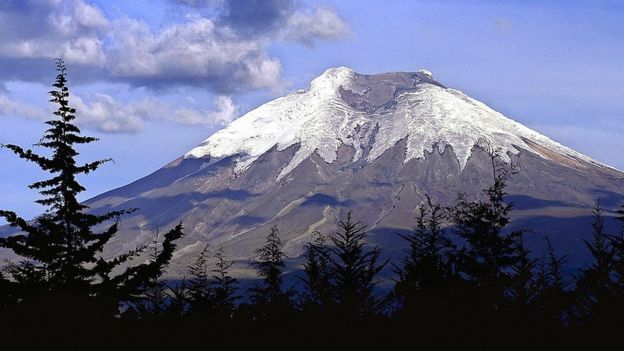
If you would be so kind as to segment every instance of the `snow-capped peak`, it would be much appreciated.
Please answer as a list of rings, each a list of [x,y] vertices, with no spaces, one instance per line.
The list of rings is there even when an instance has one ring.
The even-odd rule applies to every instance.
[[[365,156],[367,162],[372,162],[402,139],[407,139],[404,163],[413,158],[420,158],[437,146],[450,145],[458,159],[460,167],[464,167],[475,144],[484,138],[501,151],[504,159],[509,160],[508,153],[517,154],[522,148],[547,158],[551,152],[564,157],[595,163],[592,159],[560,144],[508,118],[457,90],[443,87],[433,79],[430,71],[422,69],[415,73],[389,73],[369,76],[358,74],[348,67],[330,68],[312,81],[308,90],[299,91],[266,103],[244,115],[210,137],[184,156],[198,158],[210,156],[212,162],[227,156],[238,155],[236,171],[243,172],[260,156],[274,147],[283,150],[295,144],[300,146],[293,158],[278,176],[278,180],[289,173],[301,162],[316,151],[328,164],[335,160],[338,147],[343,144],[351,146],[356,150],[353,162]]]
[[[433,79],[433,75],[432,72],[426,69],[421,69],[416,72],[420,77],[421,77],[429,79]]]
[[[354,78],[356,73],[351,69],[347,67],[338,67],[336,68],[331,68],[326,70],[323,74],[311,81],[310,86],[311,91],[332,93],[337,91],[340,86],[344,86],[348,85],[350,80]]]

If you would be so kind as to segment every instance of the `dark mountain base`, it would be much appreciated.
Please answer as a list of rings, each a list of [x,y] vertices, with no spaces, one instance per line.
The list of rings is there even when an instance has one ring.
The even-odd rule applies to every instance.
[[[354,217],[367,226],[372,244],[380,245],[387,257],[394,259],[403,257],[404,243],[396,233],[411,231],[415,223],[415,210],[428,195],[442,205],[452,205],[459,193],[465,193],[470,200],[484,196],[482,191],[491,181],[491,165],[485,152],[477,147],[462,171],[451,147],[425,154],[423,158],[404,162],[405,139],[388,150],[373,163],[352,164],[353,149],[346,146],[339,147],[337,159],[331,165],[315,153],[297,166],[292,173],[280,181],[274,180],[297,151],[298,145],[279,152],[274,149],[263,155],[242,174],[236,176],[234,156],[204,167],[205,159],[180,159],[153,174],[126,186],[101,195],[86,203],[97,212],[130,208],[139,208],[132,216],[124,218],[118,235],[107,248],[106,255],[113,256],[152,240],[157,230],[167,230],[182,221],[186,235],[180,240],[168,276],[175,279],[185,276],[185,268],[208,243],[213,247],[223,245],[230,258],[235,261],[236,277],[245,278],[252,276],[247,264],[272,226],[279,228],[292,269],[297,270],[303,249],[316,230],[330,236],[334,232],[338,221],[352,210]],[[624,176],[615,170],[582,162],[566,165],[549,160],[527,151],[511,157],[518,166],[518,173],[510,179],[507,200],[513,202],[512,227],[528,229],[527,244],[533,251],[541,253],[545,247],[544,237],[550,237],[556,249],[567,256],[571,266],[576,269],[587,264],[588,256],[582,241],[591,237],[590,217],[594,202],[600,199],[605,210],[612,210],[624,203]],[[614,221],[607,220],[608,230],[615,233]]]

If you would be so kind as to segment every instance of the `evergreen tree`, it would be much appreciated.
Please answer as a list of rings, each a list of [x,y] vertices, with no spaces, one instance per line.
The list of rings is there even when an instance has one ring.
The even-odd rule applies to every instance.
[[[141,275],[168,264],[170,258],[165,251],[154,263],[128,268],[120,274],[114,275],[114,270],[140,254],[142,247],[108,260],[102,257],[103,248],[117,232],[120,217],[135,210],[122,210],[99,214],[90,213],[88,207],[78,201],[78,197],[85,189],[77,180],[78,176],[91,173],[110,160],[100,160],[83,164],[77,163],[77,146],[94,142],[96,138],[84,136],[75,124],[75,109],[69,105],[69,90],[67,86],[67,69],[62,60],[56,59],[58,76],[50,92],[51,102],[57,105],[54,119],[44,122],[49,126],[37,146],[48,149],[50,156],[38,154],[32,150],[10,144],[2,146],[24,159],[34,163],[42,170],[51,174],[51,178],[33,183],[28,187],[39,190],[42,197],[37,203],[47,207],[46,212],[29,222],[11,211],[0,211],[0,215],[12,226],[19,229],[21,233],[5,238],[0,238],[0,247],[9,249],[26,260],[11,267],[11,277],[20,286],[28,289],[19,288],[21,301],[56,298],[56,303],[41,303],[45,307],[57,306],[65,314],[69,313],[70,305],[80,312],[79,303],[88,301],[92,310],[97,306],[91,303],[94,298],[109,301],[108,312],[115,313],[121,291],[127,292],[135,289],[138,283],[146,278]],[[183,233],[174,231],[167,235],[169,245]],[[94,229],[112,221],[112,225],[97,233]],[[60,299],[66,304],[61,304]]]
[[[593,240],[586,244],[594,259],[593,263],[589,268],[584,270],[577,284],[577,297],[581,302],[582,321],[588,325],[599,329],[610,330],[614,327],[624,323],[624,287],[624,225],[621,232],[616,235],[604,234],[602,210],[595,208],[594,213],[594,219],[592,223]],[[615,212],[619,215],[615,219],[624,222],[624,206]]]
[[[236,295],[238,281],[229,274],[232,263],[227,260],[223,246],[220,246],[215,253],[215,258],[216,260],[215,267],[212,271],[213,275],[210,284],[211,301],[212,309],[217,317],[230,318],[236,307],[236,303],[240,298],[240,296]]]
[[[523,238],[519,236],[516,247],[518,258],[516,262],[512,267],[513,275],[510,290],[508,292],[513,303],[519,310],[518,312],[525,314],[534,312],[533,309],[534,300],[536,296],[536,277],[535,272],[538,264],[538,260],[530,257],[530,252],[524,244]]]
[[[141,316],[154,315],[164,315],[168,308],[168,300],[170,297],[166,283],[161,279],[164,272],[164,267],[156,270],[145,279],[138,288],[139,294],[135,298],[133,306]],[[149,262],[153,262],[158,258],[161,253],[161,249],[159,245],[159,239],[160,233],[158,228],[149,248]]]
[[[22,158],[34,163],[43,170],[52,174],[52,178],[30,184],[30,189],[38,189],[43,197],[35,202],[49,208],[44,214],[36,218],[34,222],[27,221],[11,211],[0,211],[0,215],[12,226],[18,228],[24,233],[6,238],[0,238],[0,247],[8,248],[18,255],[37,263],[32,269],[40,270],[45,277],[45,294],[60,293],[79,293],[86,297],[92,293],[92,286],[99,274],[111,272],[99,272],[95,265],[98,261],[97,255],[116,232],[118,224],[116,222],[101,233],[93,233],[93,227],[107,221],[118,218],[129,211],[115,211],[100,215],[86,213],[87,206],[79,203],[77,196],[86,189],[78,183],[76,176],[94,171],[109,160],[100,160],[84,164],[77,164],[76,159],[78,153],[74,147],[78,145],[94,142],[96,138],[82,136],[79,129],[74,125],[75,109],[69,106],[69,93],[66,83],[66,68],[62,60],[57,60],[57,75],[50,101],[59,106],[54,113],[56,118],[45,123],[50,127],[37,145],[50,150],[51,157],[44,156],[11,144],[2,146]]]
[[[183,236],[183,228],[181,223],[164,234],[164,239],[160,245],[158,238],[161,235],[157,234],[151,245],[148,262],[139,265],[128,267],[122,274],[112,277],[110,285],[114,287],[116,293],[123,302],[125,302],[131,312],[140,314],[138,316],[159,315],[164,314],[167,310],[167,300],[169,297],[166,290],[166,284],[163,282],[162,277],[170,261],[177,246],[174,242]]]
[[[365,250],[365,240],[366,236],[365,227],[353,219],[350,211],[345,221],[339,221],[340,231],[330,238],[334,245],[331,249],[332,255],[330,268],[334,283],[334,294],[339,314],[346,318],[362,318],[371,316],[379,312],[383,309],[386,299],[377,297],[374,290],[377,283],[375,279],[378,273],[387,265],[388,261],[380,262],[380,250],[377,246],[370,250]]]
[[[15,302],[14,299],[14,284],[6,277],[6,273],[2,270],[0,270],[0,314],[4,310],[8,309],[8,308],[13,306]]]
[[[500,150],[494,149],[487,141],[480,144],[487,152],[491,161],[493,184],[484,191],[485,199],[471,202],[461,193],[458,197],[457,203],[451,210],[454,222],[457,228],[457,235],[465,240],[466,244],[458,253],[458,263],[461,271],[468,279],[471,284],[480,291],[479,298],[496,310],[500,310],[505,301],[505,296],[512,280],[512,267],[517,264],[519,257],[516,245],[523,233],[522,229],[505,233],[504,229],[510,221],[510,213],[513,207],[511,203],[507,203],[504,198],[506,194],[505,190],[507,181],[516,171],[515,165],[506,163],[500,159]]]
[[[593,260],[592,264],[588,267],[582,270],[582,273],[577,282],[577,294],[579,298],[579,309],[583,319],[587,322],[597,322],[607,316],[611,311],[613,301],[616,297],[616,289],[614,280],[615,274],[613,265],[614,261],[614,251],[608,236],[604,231],[604,212],[598,201],[594,207],[593,211],[592,230],[592,241],[583,240],[585,244],[592,256]]]
[[[614,293],[620,301],[620,305],[618,305],[624,307],[624,301],[621,301],[624,297],[624,205],[622,208],[617,211],[618,216],[615,218],[623,223],[622,229],[619,235],[613,235],[609,236],[610,243],[612,247],[612,264],[614,276]]]
[[[409,310],[422,302],[426,304],[431,302],[425,300],[432,297],[440,297],[447,294],[454,276],[452,265],[454,246],[448,238],[442,228],[446,219],[443,209],[439,204],[435,203],[427,195],[426,203],[418,208],[418,214],[416,218],[416,226],[410,235],[400,235],[409,245],[407,256],[403,259],[400,267],[396,267],[395,271],[399,277],[395,286],[395,294],[402,304],[402,308]]]
[[[330,270],[330,250],[327,245],[325,236],[318,232],[315,232],[312,241],[306,245],[306,249],[304,255],[306,261],[303,266],[303,271],[304,275],[301,279],[304,285],[304,290],[302,298],[304,311],[311,313],[316,313],[328,310],[333,304],[333,298],[331,277]]]
[[[613,259],[614,281],[614,293],[619,299],[624,298],[624,233],[619,235],[615,235],[610,238],[612,244],[613,250]]]
[[[564,323],[568,324],[570,321],[570,296],[567,290],[568,285],[564,277],[562,269],[566,261],[566,256],[557,256],[555,252],[550,239],[546,237],[547,249],[546,257],[543,258],[541,266],[537,276],[536,287],[538,294],[536,298],[536,305],[539,315],[539,319],[542,325],[548,328],[558,328]]]
[[[274,314],[278,315],[290,308],[292,302],[291,300],[292,290],[282,290],[286,254],[282,250],[282,245],[277,226],[273,226],[269,234],[266,239],[265,245],[256,251],[257,259],[253,264],[261,281],[253,286],[249,291],[252,303],[261,311],[261,314]]]
[[[206,245],[197,257],[194,263],[188,267],[190,277],[188,288],[188,293],[191,306],[190,308],[192,312],[205,312],[210,308],[211,290],[211,283],[209,275],[208,257],[209,251],[209,245]]]
[[[210,314],[214,317],[225,318],[230,318],[236,307],[236,302],[241,298],[236,294],[238,281],[229,274],[229,270],[233,264],[226,259],[224,248],[220,245],[214,255],[215,261],[215,267],[210,269],[208,263],[209,246],[207,244],[196,260],[193,265],[189,266],[189,272],[191,276],[188,291],[191,311],[195,313],[205,313]]]
[[[12,283],[8,285],[13,289],[11,293],[13,302],[17,302],[21,300],[29,301],[33,297],[45,290],[46,284],[46,278],[43,272],[38,265],[30,261],[21,261],[17,263],[11,262],[9,261],[5,267],[3,267],[5,278],[8,281]]]
[[[178,317],[184,316],[187,312],[190,304],[189,293],[187,286],[186,280],[184,277],[180,283],[169,287],[166,293],[167,302],[166,309],[166,315],[173,318]]]
[[[416,225],[410,234],[401,236],[408,244],[407,254],[402,260],[400,265],[395,266],[395,272],[398,277],[395,284],[394,291],[397,305],[393,315],[398,327],[403,328],[405,336],[409,340],[409,330],[419,330],[419,334],[427,336],[419,339],[419,346],[426,349],[440,346],[434,341],[442,337],[454,323],[457,323],[457,291],[459,280],[454,271],[454,265],[455,248],[448,238],[443,228],[447,221],[447,217],[444,210],[439,204],[435,203],[427,195],[426,202],[417,207]]]

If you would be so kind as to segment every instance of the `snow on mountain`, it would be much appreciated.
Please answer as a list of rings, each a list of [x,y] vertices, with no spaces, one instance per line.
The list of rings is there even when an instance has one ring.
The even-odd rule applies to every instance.
[[[114,256],[147,242],[158,230],[184,223],[185,236],[178,241],[178,250],[174,253],[170,276],[181,279],[206,244],[223,246],[235,262],[236,277],[254,277],[248,263],[272,226],[278,226],[292,270],[298,268],[300,256],[315,231],[328,234],[335,232],[338,221],[351,211],[368,229],[372,242],[380,246],[388,258],[402,257],[404,244],[396,234],[409,232],[414,224],[414,210],[427,196],[444,205],[451,205],[458,194],[477,199],[491,180],[491,165],[486,153],[474,146],[482,137],[501,150],[505,158],[518,164],[518,172],[508,183],[508,199],[516,205],[512,222],[513,228],[529,228],[535,231],[526,237],[528,248],[543,248],[543,236],[547,235],[574,262],[583,263],[588,257],[582,240],[591,239],[590,217],[596,198],[608,209],[618,208],[624,200],[624,173],[602,165],[512,120],[458,91],[444,86],[427,70],[361,75],[347,68],[333,68],[313,80],[308,88],[266,103],[236,120],[182,157],[132,183],[90,199],[87,204],[94,212],[138,208],[136,212],[125,218],[118,234],[104,254]]]
[[[517,154],[521,148],[548,158],[549,152],[544,152],[544,148],[564,157],[598,163],[590,158],[562,145],[539,133],[524,126],[457,90],[444,87],[434,80],[431,72],[424,69],[410,75],[412,85],[395,91],[391,99],[373,110],[357,108],[345,101],[345,92],[357,96],[364,96],[370,88],[365,85],[359,86],[358,82],[371,76],[361,75],[346,67],[331,68],[312,81],[308,90],[296,92],[264,104],[244,115],[210,137],[186,154],[185,158],[200,158],[209,156],[212,162],[227,156],[238,155],[237,172],[242,172],[261,155],[277,145],[277,150],[283,150],[297,143],[301,144],[299,150],[277,178],[281,179],[315,151],[327,162],[331,163],[335,160],[338,147],[342,144],[353,146],[356,151],[353,162],[364,156],[365,150],[370,149],[365,162],[372,162],[400,140],[407,138],[404,162],[420,157],[435,147],[451,146],[463,169],[470,155],[472,148],[482,137],[501,150],[504,158],[509,161],[508,153]],[[527,139],[542,148],[529,145]]]

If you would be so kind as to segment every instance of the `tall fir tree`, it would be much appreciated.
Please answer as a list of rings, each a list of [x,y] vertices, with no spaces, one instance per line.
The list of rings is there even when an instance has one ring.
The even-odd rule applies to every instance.
[[[83,164],[77,164],[75,146],[95,142],[96,138],[83,136],[75,123],[75,109],[69,106],[69,92],[66,79],[67,69],[62,60],[57,60],[57,77],[53,86],[55,90],[50,91],[51,102],[58,106],[54,114],[57,118],[44,122],[50,127],[37,145],[50,150],[51,156],[45,156],[12,144],[2,145],[20,157],[34,163],[44,171],[53,174],[52,178],[31,184],[29,188],[38,190],[43,197],[35,202],[49,208],[44,214],[36,218],[34,222],[27,221],[11,211],[0,211],[0,215],[12,226],[19,229],[24,233],[6,238],[0,238],[0,247],[8,248],[17,254],[37,263],[36,269],[41,270],[45,277],[46,293],[57,293],[61,291],[85,294],[91,294],[91,286],[99,274],[109,272],[99,272],[94,267],[98,260],[97,255],[116,232],[119,224],[115,223],[102,233],[93,233],[93,227],[107,221],[118,218],[128,211],[113,211],[100,216],[86,213],[87,206],[79,203],[77,196],[86,189],[78,183],[76,176],[94,171],[109,160],[100,160]]]
[[[614,287],[615,293],[620,299],[624,298],[624,206],[616,211],[617,215],[616,219],[622,223],[622,226],[619,234],[609,236],[610,242],[612,246],[612,263],[615,276],[614,279],[616,286]]]
[[[330,249],[327,244],[325,236],[319,232],[315,232],[312,241],[306,245],[304,256],[305,260],[303,267],[303,276],[301,280],[304,286],[304,290],[302,296],[302,306],[304,310],[309,313],[318,313],[325,312],[333,307],[333,293],[330,268]]]
[[[536,295],[536,276],[535,272],[538,264],[538,260],[531,257],[531,253],[524,244],[524,239],[519,236],[516,247],[518,259],[512,267],[511,270],[513,274],[510,288],[508,292],[513,305],[517,308],[519,313],[525,314],[526,318],[531,317],[527,314],[534,314],[533,306]]]
[[[163,315],[167,310],[167,301],[168,297],[165,284],[162,278],[177,246],[175,241],[184,235],[182,223],[180,223],[163,235],[164,239],[160,242],[158,239],[160,235],[156,236],[152,243],[148,261],[142,264],[131,266],[125,269],[123,273],[115,276],[111,280],[111,286],[113,286],[119,299],[129,307],[126,314],[128,316],[135,316],[136,314],[146,316]]]
[[[426,298],[439,297],[448,293],[454,279],[453,260],[455,247],[446,235],[443,228],[446,218],[443,207],[433,202],[430,197],[426,195],[426,202],[418,208],[415,227],[411,235],[400,235],[409,245],[407,255],[403,259],[400,266],[395,267],[395,272],[398,276],[394,291],[404,310],[411,310],[422,302],[426,304],[431,302]]]
[[[189,291],[187,287],[186,279],[184,276],[181,282],[171,285],[169,285],[166,294],[167,300],[167,304],[165,310],[165,314],[170,318],[175,318],[184,317],[188,312],[190,305]]]
[[[282,250],[282,245],[278,228],[274,225],[270,230],[269,234],[264,245],[256,251],[257,259],[253,264],[258,276],[261,280],[257,283],[249,290],[251,301],[258,310],[261,317],[266,317],[277,316],[289,311],[292,306],[292,289],[283,290],[283,278],[285,266],[285,260],[286,256]]]
[[[469,202],[464,194],[458,195],[457,204],[451,210],[453,221],[457,229],[456,234],[467,243],[458,251],[458,264],[461,271],[472,285],[480,291],[478,298],[495,310],[500,310],[505,301],[505,296],[511,284],[513,275],[511,269],[520,259],[516,246],[519,239],[523,234],[523,230],[516,230],[507,232],[504,230],[510,220],[510,213],[513,207],[511,203],[505,201],[507,181],[516,171],[516,165],[506,163],[501,159],[500,150],[493,148],[487,141],[481,140],[480,145],[488,154],[491,164],[493,184],[484,190],[485,199]]]
[[[13,306],[14,304],[13,293],[14,295],[13,286],[14,284],[7,278],[5,272],[2,270],[0,270],[0,314],[5,310]]]
[[[619,234],[608,236],[611,247],[612,285],[612,298],[608,307],[610,311],[604,319],[602,325],[608,324],[612,327],[624,324],[624,314],[619,312],[624,310],[624,206],[616,211],[617,213],[616,219],[623,223]]]
[[[162,280],[163,268],[153,271],[138,288],[138,294],[136,294],[132,305],[141,316],[156,315],[160,316],[165,314],[168,308],[170,295],[168,291],[166,283]],[[161,248],[159,244],[160,231],[157,228],[154,238],[148,248],[148,258],[149,262],[155,262],[161,253]]]
[[[557,255],[550,239],[546,237],[547,252],[541,263],[536,280],[536,289],[537,293],[536,302],[536,306],[541,325],[550,329],[556,329],[565,324],[569,324],[571,315],[571,297],[568,290],[568,283],[563,272],[563,267],[566,261],[566,257]]]
[[[367,250],[365,241],[366,235],[365,226],[354,220],[349,211],[346,220],[339,221],[339,230],[331,238],[333,245],[331,249],[332,254],[330,270],[334,283],[334,294],[339,314],[346,318],[365,318],[370,317],[382,311],[385,306],[386,298],[377,296],[375,292],[375,287],[378,282],[376,278],[380,271],[387,265],[388,261],[380,261],[381,250],[377,247]]]
[[[67,68],[61,59],[56,59],[58,74],[50,92],[50,102],[57,106],[53,119],[44,123],[49,126],[37,146],[49,150],[48,156],[11,144],[1,145],[21,158],[34,163],[43,171],[51,174],[51,178],[33,183],[29,188],[38,190],[42,197],[37,203],[46,207],[46,212],[29,222],[12,211],[1,210],[0,215],[12,226],[21,231],[15,235],[0,239],[0,247],[10,250],[26,260],[12,266],[11,271],[12,278],[30,289],[20,289],[22,302],[38,299],[56,298],[55,304],[44,303],[40,306],[58,306],[66,311],[83,301],[91,301],[95,298],[104,298],[111,301],[109,312],[117,310],[117,301],[121,290],[128,291],[136,288],[136,284],[144,278],[141,273],[154,269],[156,265],[166,265],[169,261],[163,256],[150,265],[141,265],[114,275],[116,269],[138,255],[142,248],[106,260],[102,255],[103,248],[117,232],[120,217],[134,210],[122,210],[99,214],[90,213],[87,206],[79,202],[78,197],[85,189],[78,181],[77,177],[95,171],[110,159],[79,164],[76,159],[78,155],[77,146],[94,142],[96,138],[83,136],[75,123],[76,110],[69,105],[70,94],[67,85]],[[95,227],[104,226],[112,221],[102,232],[95,232]],[[178,237],[174,233],[168,236],[171,242]]]
[[[188,265],[188,272],[190,276],[188,287],[188,293],[190,304],[190,311],[193,313],[207,312],[210,308],[211,290],[210,271],[208,263],[209,245],[206,245],[196,258],[192,265]]]
[[[212,279],[209,283],[210,287],[212,311],[215,317],[229,319],[235,310],[237,301],[241,298],[236,294],[238,287],[238,281],[231,276],[229,272],[232,266],[232,262],[227,259],[223,246],[219,246],[214,254],[215,260],[215,266],[212,270]]]
[[[593,260],[592,264],[588,267],[582,270],[581,275],[578,279],[576,288],[578,300],[578,310],[585,323],[599,323],[611,314],[612,305],[617,293],[614,268],[614,250],[608,235],[605,233],[604,222],[604,211],[599,202],[596,202],[593,211],[593,218],[591,223],[592,231],[592,240],[583,240],[590,253]]]

